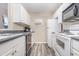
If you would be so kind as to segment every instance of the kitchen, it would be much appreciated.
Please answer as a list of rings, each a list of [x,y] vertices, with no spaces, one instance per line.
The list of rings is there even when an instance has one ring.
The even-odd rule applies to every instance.
[[[79,56],[79,18],[78,20],[79,14],[78,15],[79,11],[79,3],[0,3],[0,16],[1,14],[0,21],[0,56]]]

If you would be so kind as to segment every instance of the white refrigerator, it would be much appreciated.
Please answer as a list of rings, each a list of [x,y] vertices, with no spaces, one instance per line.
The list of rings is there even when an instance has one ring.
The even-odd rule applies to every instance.
[[[56,19],[48,19],[47,24],[47,42],[49,47],[54,48],[54,46],[56,38],[55,36],[58,31],[58,20]]]

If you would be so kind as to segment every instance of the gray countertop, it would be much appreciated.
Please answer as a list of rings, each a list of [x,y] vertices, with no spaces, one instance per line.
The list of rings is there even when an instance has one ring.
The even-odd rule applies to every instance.
[[[24,36],[29,34],[31,32],[25,32],[21,33],[18,33],[14,34],[14,32],[12,35],[12,32],[10,36],[10,34],[8,35],[0,35],[0,43],[2,43],[6,41],[12,40],[19,37]]]

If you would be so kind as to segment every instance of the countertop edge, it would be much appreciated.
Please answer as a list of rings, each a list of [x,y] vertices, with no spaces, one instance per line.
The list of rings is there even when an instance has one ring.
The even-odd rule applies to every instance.
[[[0,39],[0,44],[4,43],[5,42],[13,40],[19,37],[28,35],[30,32],[25,32],[27,33],[22,33],[18,34],[15,36],[8,37],[6,38]]]

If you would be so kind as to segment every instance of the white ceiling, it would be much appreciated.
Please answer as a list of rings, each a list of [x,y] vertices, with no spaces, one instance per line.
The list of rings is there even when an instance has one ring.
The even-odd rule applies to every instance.
[[[30,15],[34,17],[49,17],[54,14],[55,11],[59,8],[62,3],[23,3],[23,5]]]

